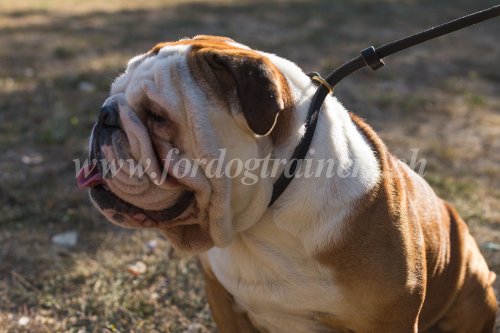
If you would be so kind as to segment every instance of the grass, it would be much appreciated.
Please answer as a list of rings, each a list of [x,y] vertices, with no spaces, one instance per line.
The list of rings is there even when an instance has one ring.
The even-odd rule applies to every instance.
[[[0,332],[216,332],[204,298],[202,279],[195,258],[178,258],[164,239],[152,232],[120,230],[110,225],[92,208],[85,193],[76,190],[73,158],[85,158],[87,137],[112,80],[123,68],[129,58],[148,49],[158,41],[171,40],[202,33],[226,35],[254,47],[279,54],[294,61],[307,71],[328,72],[371,44],[378,45],[458,16],[496,3],[490,0],[466,1],[401,1],[379,0],[331,1],[225,1],[151,0],[135,1],[5,0],[0,3],[0,172]],[[387,59],[387,67],[377,72],[360,71],[337,86],[337,95],[346,107],[367,119],[399,157],[410,161],[412,149],[418,149],[418,158],[426,159],[426,178],[440,195],[454,203],[468,223],[491,268],[500,274],[500,252],[495,244],[500,244],[500,71],[497,64],[500,47],[497,42],[500,23],[496,20],[428,43]],[[78,245],[71,249],[54,246],[50,238],[69,229],[79,231]],[[136,276],[126,269],[140,260],[147,266],[146,273]],[[153,240],[158,245],[153,249],[147,245]]]
[[[198,267],[195,261],[185,258],[176,257],[165,242],[151,233],[139,232],[133,234],[115,232],[107,233],[93,253],[69,251],[52,247],[45,237],[22,237],[24,241],[29,240],[41,253],[35,258],[25,258],[31,254],[25,249],[12,254],[7,259],[25,266],[42,266],[34,279],[17,267],[12,267],[8,281],[10,290],[8,294],[1,293],[2,309],[17,309],[17,313],[3,311],[0,317],[4,332],[24,331],[18,324],[18,319],[24,315],[31,319],[26,332],[103,332],[128,332],[132,330],[136,332],[180,332],[190,328],[197,332],[209,332],[214,329],[210,321],[208,307],[202,299],[203,285],[201,280],[197,275]],[[128,272],[127,267],[139,260],[147,265],[146,274],[135,276]],[[143,244],[154,239],[158,245],[154,250],[148,249]]]

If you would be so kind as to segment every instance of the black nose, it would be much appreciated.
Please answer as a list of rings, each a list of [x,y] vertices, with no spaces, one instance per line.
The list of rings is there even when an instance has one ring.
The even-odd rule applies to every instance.
[[[101,108],[99,116],[99,122],[105,126],[112,127],[119,127],[119,119],[118,108],[116,104],[115,103],[111,103],[111,104],[106,105]]]

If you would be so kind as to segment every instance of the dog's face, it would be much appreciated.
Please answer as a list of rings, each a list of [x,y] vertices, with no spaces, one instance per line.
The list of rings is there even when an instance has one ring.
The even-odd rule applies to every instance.
[[[235,169],[237,163],[227,164],[233,159],[244,161],[265,156],[271,153],[276,140],[282,140],[286,130],[285,120],[292,106],[290,90],[285,78],[268,57],[224,37],[200,36],[175,42],[159,44],[146,54],[136,57],[129,62],[126,72],[113,83],[110,97],[105,101],[90,139],[90,158],[99,161],[91,166],[92,171],[78,175],[80,187],[90,187],[90,195],[93,202],[107,219],[120,226],[158,228],[169,238],[177,249],[190,252],[206,250],[214,245],[225,246],[230,242],[235,232],[249,227],[259,219],[267,206],[272,189],[272,180],[258,181],[251,185],[244,185]],[[206,163],[214,160],[221,161],[220,169],[225,171],[214,176],[214,168],[219,165]],[[112,167],[106,172],[106,165]]]

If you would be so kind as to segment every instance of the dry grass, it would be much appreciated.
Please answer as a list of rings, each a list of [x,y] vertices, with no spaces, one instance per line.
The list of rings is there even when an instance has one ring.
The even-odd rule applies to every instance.
[[[107,223],[91,208],[85,194],[75,189],[73,159],[85,157],[87,136],[112,79],[121,71],[128,58],[147,49],[159,40],[172,40],[201,33],[228,35],[239,41],[290,58],[305,69],[327,72],[371,43],[378,45],[437,23],[497,3],[489,0],[467,1],[413,1],[373,0],[244,2],[160,0],[124,1],[3,0],[0,4],[0,192],[0,332],[215,332],[203,295],[202,281],[195,259],[177,257],[163,239],[153,233],[118,230]],[[500,243],[500,78],[498,33],[500,24],[497,20],[438,40],[387,59],[389,65],[375,74],[368,71],[358,73],[338,86],[337,94],[347,107],[366,118],[401,158],[410,159],[412,149],[419,149],[419,157],[427,160],[427,178],[441,195],[454,203],[467,221],[492,269],[500,274],[500,251],[489,243]],[[68,230],[79,230],[80,238],[76,248],[65,249],[52,246],[50,239],[54,234]],[[127,272],[127,266],[139,260],[147,264],[147,273],[136,277]],[[152,251],[145,246],[150,239],[157,239],[158,247]],[[22,327],[18,321],[24,315],[31,320]]]

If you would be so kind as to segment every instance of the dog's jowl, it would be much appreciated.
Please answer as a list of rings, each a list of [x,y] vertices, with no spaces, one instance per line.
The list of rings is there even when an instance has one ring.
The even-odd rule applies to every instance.
[[[305,118],[316,87],[301,69],[283,58],[255,50],[224,37],[198,36],[194,38],[160,44],[129,62],[126,72],[114,81],[109,98],[104,103],[90,138],[90,156],[94,163],[81,170],[78,180],[81,187],[88,187],[93,204],[112,222],[125,227],[159,229],[179,252],[199,254],[205,276],[207,297],[215,320],[221,333],[255,332],[286,333],[335,332],[375,333],[410,333],[421,332],[490,333],[493,329],[497,304],[492,286],[495,276],[488,268],[465,223],[450,204],[436,196],[425,180],[391,154],[378,136],[364,121],[345,110],[333,96],[328,97],[322,109],[308,156],[283,194],[268,208],[274,184],[303,136]]]

